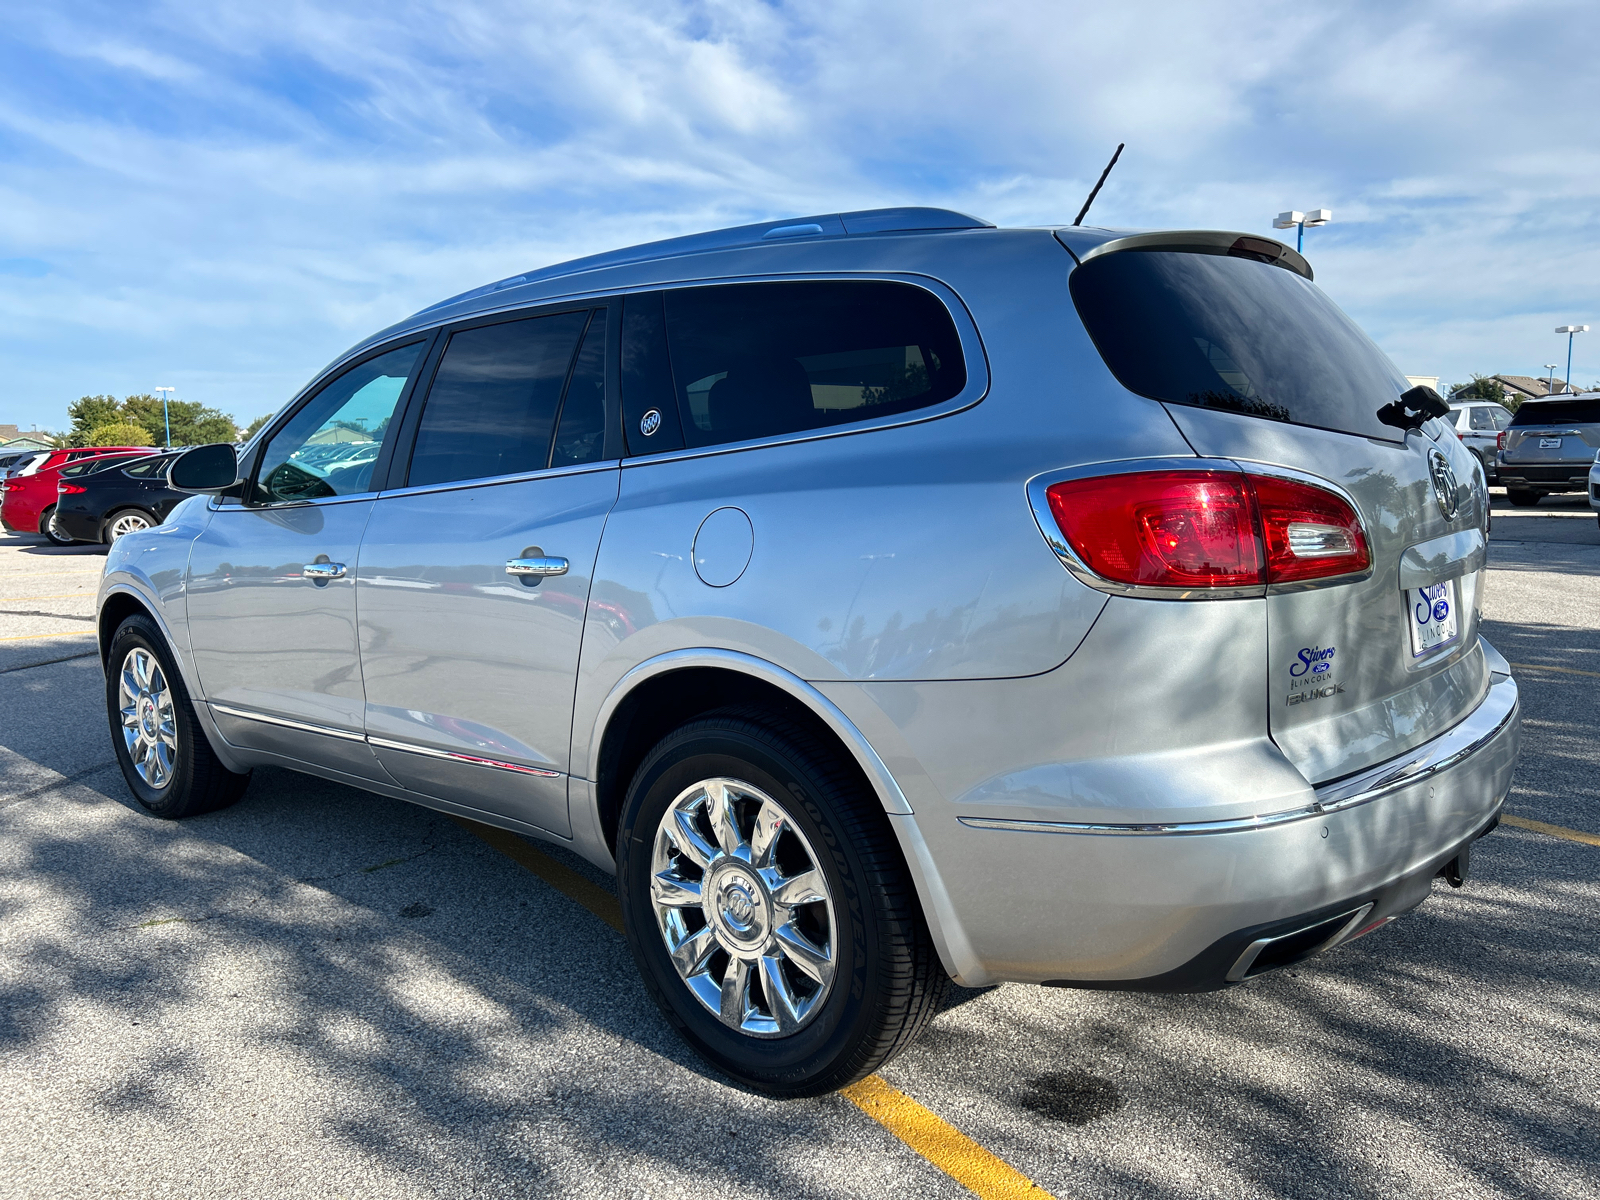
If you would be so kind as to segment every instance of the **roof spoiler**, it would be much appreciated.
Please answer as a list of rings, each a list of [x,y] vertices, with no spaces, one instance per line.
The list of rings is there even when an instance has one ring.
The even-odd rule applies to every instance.
[[[1312,281],[1314,275],[1310,264],[1300,253],[1277,240],[1257,235],[1223,231],[1188,230],[1141,233],[1113,238],[1084,249],[1075,250],[1059,232],[1057,236],[1080,263],[1105,254],[1127,251],[1159,251],[1197,253],[1240,257],[1282,267]]]

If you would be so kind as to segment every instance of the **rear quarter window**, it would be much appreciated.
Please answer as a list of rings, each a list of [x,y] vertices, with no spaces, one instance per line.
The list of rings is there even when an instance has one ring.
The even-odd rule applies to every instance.
[[[1218,409],[1266,419],[1394,441],[1402,440],[1401,432],[1378,421],[1377,412],[1411,385],[1363,331],[1307,279],[1283,267],[1232,256],[1186,252],[1128,250],[1092,257],[1073,271],[1069,285],[1076,308],[1109,370],[1130,391],[1166,403]]]
[[[661,432],[691,448],[829,428],[933,406],[956,397],[966,385],[967,373],[957,329],[942,301],[921,287],[884,280],[818,280],[718,285],[670,290],[662,294],[665,355],[642,339],[659,336],[643,317],[646,306],[630,297],[623,352],[625,413],[645,407],[629,397],[630,388],[646,393],[645,363],[670,371],[670,391],[664,378],[654,394],[671,397],[676,422],[661,421]],[[635,453],[660,448],[638,426],[629,424],[629,442]],[[634,307],[642,313],[635,332]]]

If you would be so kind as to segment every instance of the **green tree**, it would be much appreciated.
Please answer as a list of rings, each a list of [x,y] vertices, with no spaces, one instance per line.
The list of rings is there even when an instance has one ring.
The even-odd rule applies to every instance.
[[[123,421],[114,421],[98,427],[90,433],[86,445],[93,446],[154,446],[154,440],[143,427]]]
[[[1507,390],[1499,380],[1493,377],[1474,373],[1470,383],[1457,386],[1452,392],[1452,398],[1459,400],[1478,399],[1491,401],[1507,405]]]
[[[161,398],[145,394],[125,397],[121,407],[122,419],[141,426],[151,435],[153,445],[164,444],[167,436],[167,422],[171,421],[171,445],[194,445],[238,440],[238,429],[232,418],[218,410],[192,401],[168,401],[164,415]]]
[[[277,414],[270,413],[259,417],[250,422],[248,426],[241,435],[241,440],[247,440],[252,437]]]
[[[114,396],[108,395],[84,396],[68,406],[68,414],[72,424],[66,436],[69,446],[80,447],[91,445],[89,438],[93,430],[121,419],[120,405]]]

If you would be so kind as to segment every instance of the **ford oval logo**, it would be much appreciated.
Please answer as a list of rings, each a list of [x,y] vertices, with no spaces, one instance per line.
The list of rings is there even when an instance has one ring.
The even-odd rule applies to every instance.
[[[1449,462],[1439,450],[1430,448],[1428,456],[1430,474],[1434,491],[1440,510],[1446,519],[1451,519],[1456,515],[1459,504],[1459,491],[1457,478]]]
[[[649,409],[642,417],[640,421],[640,429],[642,434],[647,437],[653,435],[661,427],[662,417],[660,411],[656,409]]]

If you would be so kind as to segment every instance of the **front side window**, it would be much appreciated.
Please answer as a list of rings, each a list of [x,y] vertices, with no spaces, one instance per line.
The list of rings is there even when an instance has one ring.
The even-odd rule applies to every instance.
[[[1070,291],[1080,317],[1112,375],[1131,392],[1162,402],[1209,408],[1391,441],[1402,441],[1402,432],[1379,421],[1376,414],[1411,386],[1378,347],[1310,281],[1287,269],[1239,257],[1163,250],[1111,252],[1086,261],[1070,275]]]
[[[307,501],[369,492],[375,462],[407,382],[417,366],[424,343],[418,342],[369,359],[337,377],[291,417],[266,445],[251,493],[251,502],[261,504]]]
[[[958,333],[944,304],[925,289],[885,280],[816,281],[740,284],[679,289],[664,292],[667,338],[677,406],[686,445],[694,447],[821,429],[936,405],[959,395],[967,381]]]
[[[1492,409],[1485,407],[1475,407],[1470,410],[1470,429],[1480,431],[1495,431],[1497,427]]]
[[[550,466],[561,403],[592,313],[582,310],[470,328],[452,334],[427,397],[410,463],[407,486],[419,486],[539,471]],[[564,444],[567,458],[594,452],[596,447],[579,437]],[[592,381],[579,387],[585,394],[575,403],[575,418],[593,395]],[[597,365],[603,362],[603,352],[596,352]],[[597,335],[603,340],[603,323]]]

